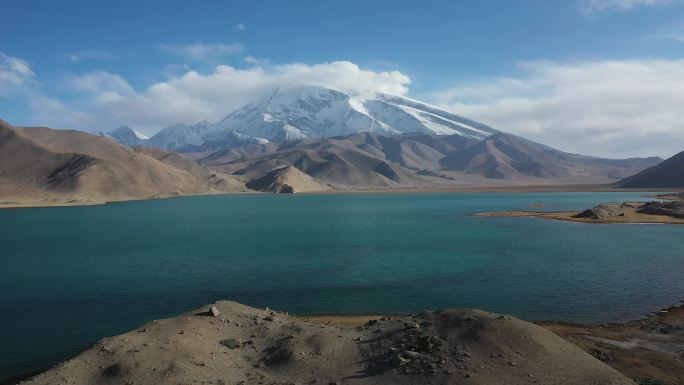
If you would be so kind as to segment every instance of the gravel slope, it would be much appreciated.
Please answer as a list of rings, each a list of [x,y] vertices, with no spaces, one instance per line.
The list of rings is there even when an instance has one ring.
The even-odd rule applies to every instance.
[[[543,328],[516,318],[474,310],[448,310],[418,315],[371,320],[363,326],[352,326],[293,316],[264,309],[256,309],[232,302],[223,301],[174,318],[152,322],[126,334],[102,340],[88,351],[26,382],[32,384],[327,384],[578,384],[634,384],[629,379],[575,346]]]

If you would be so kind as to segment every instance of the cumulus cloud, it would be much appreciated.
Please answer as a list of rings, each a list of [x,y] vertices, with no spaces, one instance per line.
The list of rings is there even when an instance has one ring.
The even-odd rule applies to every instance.
[[[34,81],[35,75],[30,65],[25,60],[15,57],[9,56],[1,52],[0,53],[0,91],[7,92],[12,89],[30,82]]]
[[[568,151],[593,155],[619,157],[652,155],[669,156],[684,149],[684,60],[648,60],[602,61],[563,63],[546,61],[521,64],[522,75],[489,79],[460,84],[432,95],[435,103],[489,124],[501,130],[511,132]]]
[[[642,7],[659,7],[671,5],[680,1],[678,0],[583,0],[582,9],[585,13],[590,14],[613,11],[614,12],[623,12]]]
[[[684,149],[684,60],[651,59],[639,60],[566,62],[542,61],[522,63],[515,76],[488,78],[456,84],[442,91],[422,96],[433,103],[512,133],[567,151],[592,155],[619,157],[652,155],[669,156]],[[88,131],[107,130],[120,125],[130,125],[149,134],[168,125],[206,120],[215,121],[276,87],[303,85],[322,85],[365,97],[378,92],[408,95],[411,78],[398,71],[372,71],[348,61],[308,64],[297,63],[276,65],[254,61],[252,66],[242,69],[220,64],[207,74],[191,70],[184,66],[174,67],[167,80],[138,90],[120,75],[100,70],[69,77],[66,83],[76,96],[60,99],[47,95],[30,65],[25,60],[0,54],[0,96],[13,97],[6,90],[23,90],[16,93],[33,111],[30,123],[62,128],[74,128]]]
[[[188,71],[181,75],[172,77],[165,81],[154,84],[143,90],[137,91],[121,76],[103,71],[98,71],[71,78],[69,84],[84,95],[68,106],[50,106],[57,110],[72,110],[84,113],[78,117],[88,127],[78,126],[73,128],[105,130],[123,124],[130,125],[149,133],[166,126],[178,123],[191,123],[203,120],[217,121],[229,113],[277,87],[300,85],[321,85],[360,95],[370,95],[376,92],[383,92],[402,95],[408,92],[409,77],[398,71],[377,72],[361,68],[352,62],[340,61],[311,65],[297,63],[263,67],[257,66],[246,69],[240,69],[225,65],[218,66],[210,73],[205,74],[194,71]],[[86,115],[99,119],[85,119]],[[49,118],[45,123],[52,123]]]
[[[243,24],[242,23],[235,25],[233,28],[235,31],[242,32],[246,31],[246,26]]]
[[[244,46],[241,44],[236,42],[231,44],[217,43],[197,43],[184,45],[167,43],[159,45],[161,49],[172,54],[182,57],[189,60],[197,60],[201,61],[212,60],[216,60],[227,56],[241,54],[244,50]]]

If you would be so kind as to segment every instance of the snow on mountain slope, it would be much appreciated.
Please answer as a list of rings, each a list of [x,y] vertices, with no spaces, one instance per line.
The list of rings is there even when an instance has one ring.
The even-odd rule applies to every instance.
[[[141,140],[146,140],[151,138],[135,130],[132,130],[134,134],[137,138]]]
[[[143,143],[140,144],[150,147],[154,147],[172,151],[185,152],[211,151],[250,144],[260,144],[267,143],[268,139],[256,138],[233,131],[213,131],[209,129],[212,125],[208,122],[204,121],[193,125],[179,124],[165,128]]]
[[[147,136],[127,126],[123,126],[109,132],[103,133],[104,132],[95,133],[101,136],[105,136],[115,140],[116,141],[127,146],[132,147],[142,144],[142,143],[150,138]]]
[[[181,147],[191,145],[200,145],[204,142],[203,133],[210,124],[209,122],[204,121],[193,125],[183,124],[179,124],[168,127],[160,131],[151,138],[146,144],[148,146],[174,150]]]
[[[366,101],[365,106],[372,115],[378,114],[380,109],[394,109],[395,115],[385,115],[384,122],[400,128],[403,122],[407,121],[412,123],[399,130],[403,132],[425,132],[440,135],[458,135],[470,138],[483,139],[499,132],[490,127],[472,120],[446,111],[434,106],[405,97],[385,94],[378,94],[376,99]],[[403,120],[407,114],[410,119]],[[375,116],[378,120],[384,120],[378,116]]]
[[[224,130],[237,131],[247,135],[267,138],[274,141],[285,141],[309,137],[320,138],[344,135],[360,132],[370,132],[385,135],[394,135],[412,132],[428,133],[440,135],[451,135],[456,134],[466,137],[482,139],[498,132],[492,128],[418,101],[403,97],[383,94],[378,94],[373,99],[360,99],[336,90],[313,86],[304,86],[278,90],[232,113],[210,129],[218,131]]]
[[[256,101],[241,108],[230,114],[224,119],[211,127],[211,131],[237,131],[253,137],[263,137],[275,141],[289,141],[309,137],[320,138],[344,135],[364,131],[396,135],[399,131],[377,121],[367,114],[359,103],[353,101],[349,95],[336,90],[319,87],[307,86],[284,89],[279,88]]]
[[[143,144],[173,151],[206,151],[254,143],[277,142],[287,142],[308,138],[325,138],[367,132],[388,136],[410,133],[423,133],[441,135],[456,135],[481,140],[499,132],[495,129],[422,102],[399,96],[379,94],[372,98],[365,99],[336,90],[319,86],[300,86],[285,88],[278,88],[255,101],[231,113],[217,124],[202,122],[195,125],[180,124],[163,129]]]

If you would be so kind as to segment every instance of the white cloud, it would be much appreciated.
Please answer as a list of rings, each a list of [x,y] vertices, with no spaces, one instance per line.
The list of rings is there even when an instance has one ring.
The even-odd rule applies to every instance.
[[[680,1],[678,0],[584,0],[582,4],[582,10],[588,14],[593,14],[603,12],[623,12],[642,7],[661,7],[671,5]]]
[[[652,155],[669,156],[684,149],[684,60],[648,60],[604,61],[564,63],[545,61],[521,64],[522,76],[487,79],[457,85],[431,96],[435,103],[489,124],[503,131],[511,132],[564,150],[594,155],[619,157]]]
[[[251,55],[249,55],[244,58],[245,63],[249,64],[250,65],[265,65],[270,64],[270,61],[266,59],[257,58]]]
[[[49,97],[43,94],[37,93],[26,100],[34,114],[31,117],[31,124],[41,126],[46,126],[59,129],[73,129],[78,128],[87,131],[94,131],[101,123],[101,118],[87,111],[83,111],[73,108],[73,106],[65,103],[57,99]]]
[[[519,75],[464,82],[428,96],[429,101],[506,131],[568,151],[593,155],[619,157],[652,155],[669,156],[684,149],[684,60],[641,60],[569,62],[539,61],[520,64]],[[256,62],[244,70],[220,64],[208,74],[185,69],[184,65],[173,68],[181,74],[170,73],[168,80],[137,90],[122,76],[104,71],[96,71],[67,78],[67,84],[78,95],[69,99],[57,99],[46,94],[30,65],[24,60],[0,54],[0,87],[22,90],[15,94],[34,110],[29,123],[90,131],[107,130],[120,125],[130,125],[151,134],[160,128],[177,123],[205,120],[215,121],[276,87],[296,85],[322,85],[365,96],[378,92],[406,95],[411,79],[400,71],[372,71],[347,61],[331,62],[311,65],[299,63],[273,65]]]
[[[646,40],[662,40],[676,42],[680,43],[684,43],[684,21],[661,29],[655,33],[646,36]]]
[[[111,52],[98,50],[80,50],[82,51],[64,53],[63,57],[73,62],[78,62],[84,60],[90,59],[101,60],[108,60],[114,58],[115,55]]]
[[[242,32],[246,31],[246,26],[243,24],[242,23],[235,25],[233,28],[235,31]]]
[[[215,60],[223,58],[227,56],[241,54],[244,50],[244,46],[241,44],[236,42],[231,44],[217,43],[198,43],[185,45],[177,44],[161,44],[160,48],[165,51],[189,60],[198,60],[202,61],[209,60]]]
[[[34,81],[35,75],[30,65],[25,60],[15,57],[9,56],[1,52],[0,53],[0,91],[7,92],[12,89],[30,82]]]
[[[79,111],[79,119],[88,126],[79,125],[72,127],[87,130],[106,130],[119,125],[130,125],[151,134],[157,129],[176,123],[191,123],[203,120],[217,121],[234,110],[254,100],[275,87],[297,85],[322,85],[361,95],[382,92],[405,95],[408,91],[409,77],[397,71],[376,72],[363,69],[348,60],[311,65],[297,63],[262,67],[257,66],[246,69],[239,69],[225,65],[217,66],[213,72],[204,74],[191,70],[179,76],[175,76],[137,92],[120,76],[103,71],[99,71],[71,78],[69,83],[75,90],[83,92],[84,96],[71,104],[53,109]],[[52,124],[53,120],[46,116],[45,124]],[[98,117],[98,119],[86,119],[85,116]],[[60,127],[64,127],[64,122],[58,122]],[[73,115],[61,113],[73,119]]]
[[[118,75],[107,72],[108,71],[99,70],[76,76],[72,76],[67,80],[70,87],[78,91],[83,91],[93,93],[101,93],[109,91],[115,92],[119,94],[130,95],[135,93],[135,91],[131,85],[125,79]]]
[[[75,127],[86,128],[95,125],[98,121],[97,117],[92,115],[88,112],[81,111],[63,103],[57,99],[47,96],[43,87],[28,62],[20,58],[12,57],[0,52],[0,98],[4,97],[16,102],[21,109],[27,108],[32,112],[31,116],[27,116],[19,123],[31,125],[50,125],[56,128],[71,128]],[[12,115],[12,111],[0,109],[0,118]]]

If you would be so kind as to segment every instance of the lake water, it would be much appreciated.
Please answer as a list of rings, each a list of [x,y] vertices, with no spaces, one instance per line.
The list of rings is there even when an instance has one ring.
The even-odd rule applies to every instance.
[[[232,299],[249,305],[299,313],[404,313],[451,307],[474,307],[513,314],[525,319],[552,319],[585,322],[617,321],[637,317],[673,304],[684,298],[684,225],[596,225],[550,221],[533,218],[479,218],[466,216],[473,212],[528,208],[531,203],[545,204],[544,210],[584,209],[601,202],[640,199],[641,193],[456,193],[313,195],[244,195],[193,197],[120,203],[101,206],[0,210],[0,379],[45,367],[86,349],[99,338],[124,332],[152,319],[172,316],[220,299]]]

